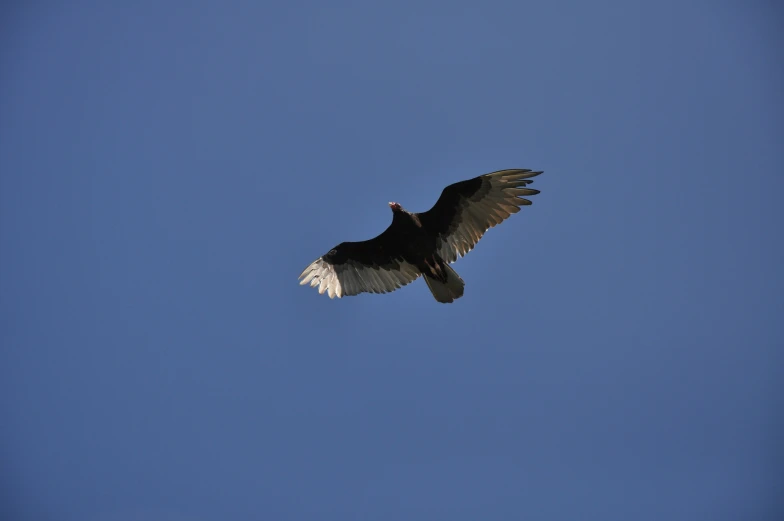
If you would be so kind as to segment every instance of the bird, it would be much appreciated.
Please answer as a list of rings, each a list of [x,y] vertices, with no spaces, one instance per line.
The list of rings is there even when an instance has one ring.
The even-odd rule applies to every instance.
[[[300,285],[318,286],[319,294],[327,293],[330,298],[357,295],[361,293],[387,293],[407,285],[422,276],[436,301],[440,303],[451,303],[463,296],[465,283],[450,265],[473,249],[485,232],[519,211],[521,207],[533,204],[524,197],[536,195],[539,191],[528,187],[541,172],[527,169],[507,169],[493,172],[452,184],[444,188],[438,200],[430,210],[420,213],[409,212],[396,202],[388,202],[393,214],[392,222],[384,232],[372,239],[356,242],[342,242],[314,261],[299,275]]]

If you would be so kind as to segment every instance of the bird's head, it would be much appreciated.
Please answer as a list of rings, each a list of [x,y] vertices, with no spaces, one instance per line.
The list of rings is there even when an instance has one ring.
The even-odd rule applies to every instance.
[[[402,211],[402,207],[399,203],[395,202],[388,202],[389,206],[392,210],[393,212],[397,212]]]

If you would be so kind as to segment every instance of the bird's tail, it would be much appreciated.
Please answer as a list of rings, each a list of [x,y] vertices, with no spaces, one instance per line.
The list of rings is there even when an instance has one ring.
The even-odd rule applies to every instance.
[[[441,261],[436,264],[428,267],[432,268],[423,272],[424,278],[432,294],[437,301],[443,303],[450,303],[463,296],[465,283],[461,278],[446,262]]]

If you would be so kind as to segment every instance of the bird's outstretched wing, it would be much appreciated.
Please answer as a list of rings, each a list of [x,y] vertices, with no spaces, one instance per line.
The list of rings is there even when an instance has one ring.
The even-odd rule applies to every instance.
[[[524,169],[508,169],[494,172],[447,186],[436,203],[429,211],[417,214],[423,226],[432,233],[437,235],[437,246],[439,254],[446,262],[453,262],[472,249],[488,229],[500,223],[512,214],[518,212],[520,206],[530,205],[531,201],[522,197],[538,194],[538,190],[525,187],[532,182],[531,178],[543,172]]]
[[[301,285],[309,283],[319,288],[319,293],[327,292],[330,298],[355,295],[365,292],[384,293],[393,291],[415,280],[421,275],[420,271],[413,265],[403,260],[398,247],[393,229],[394,223],[385,232],[372,239],[359,242],[343,242],[309,265],[300,275]]]

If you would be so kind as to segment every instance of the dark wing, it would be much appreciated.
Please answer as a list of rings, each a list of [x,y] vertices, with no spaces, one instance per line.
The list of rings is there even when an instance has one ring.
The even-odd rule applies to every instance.
[[[518,196],[528,196],[539,194],[538,190],[525,187],[532,182],[531,178],[543,172],[520,169],[510,169],[490,173],[471,179],[453,184],[445,188],[437,202],[429,211],[417,214],[423,226],[437,236],[437,246],[439,255],[447,262],[453,262],[471,250],[488,229],[500,223],[512,214],[518,212],[520,206],[530,205],[532,201]]]
[[[343,242],[309,265],[300,275],[301,285],[309,283],[311,287],[318,286],[320,295],[327,291],[330,298],[355,295],[363,292],[384,293],[393,291],[415,280],[422,274],[416,267],[402,259],[393,223],[383,233],[372,239],[359,242]]]

